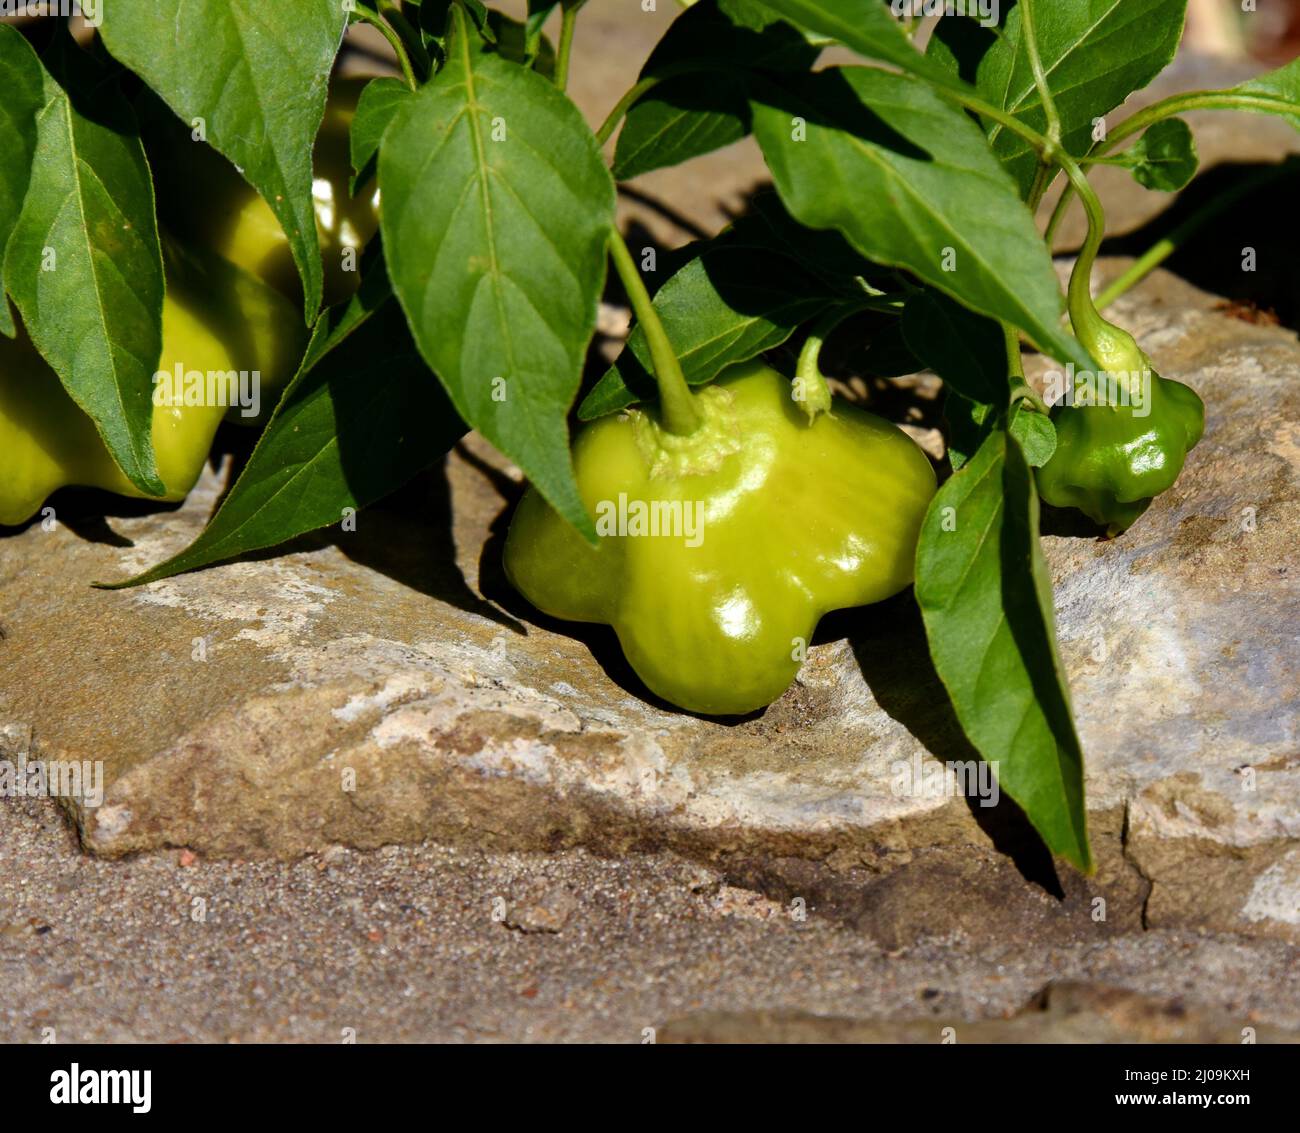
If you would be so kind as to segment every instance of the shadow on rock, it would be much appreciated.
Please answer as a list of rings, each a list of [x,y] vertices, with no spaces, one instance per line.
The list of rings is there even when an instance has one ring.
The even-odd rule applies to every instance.
[[[823,620],[819,636],[847,635],[864,678],[882,710],[902,725],[940,762],[974,762],[981,758],[966,737],[930,657],[920,612],[910,589],[887,601],[860,610],[838,613]],[[1050,854],[1020,808],[1003,792],[994,806],[985,806],[979,796],[968,794],[966,800],[972,816],[1000,853],[1009,857],[1024,878],[1058,899],[1065,895]]]
[[[1292,256],[1272,254],[1278,249],[1296,247],[1300,239],[1300,217],[1293,205],[1300,188],[1300,159],[1293,157],[1278,165],[1254,164],[1223,164],[1196,178],[1164,212],[1138,230],[1104,242],[1102,255],[1142,256],[1153,244],[1172,234],[1195,214],[1218,207],[1207,226],[1187,235],[1162,266],[1204,290],[1232,301],[1227,312],[1250,321],[1277,321],[1293,330],[1300,330],[1300,281]],[[1243,264],[1250,249],[1255,252],[1249,270]]]

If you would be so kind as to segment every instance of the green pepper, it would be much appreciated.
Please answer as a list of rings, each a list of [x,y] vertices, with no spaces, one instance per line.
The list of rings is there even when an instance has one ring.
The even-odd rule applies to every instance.
[[[251,418],[220,405],[155,405],[150,431],[167,502],[182,500],[198,478],[222,418],[243,424],[263,424],[300,361],[308,338],[301,312],[301,289],[285,235],[267,204],[223,157],[190,139],[174,119],[167,125],[180,136],[150,152],[159,186],[167,290],[163,310],[163,347],[158,371],[258,371],[262,412]],[[70,485],[97,487],[134,498],[144,495],[118,470],[90,419],[70,397],[20,327],[16,341],[0,337],[0,525],[20,524],[30,518],[53,490]],[[315,150],[315,206],[327,280],[326,301],[342,300],[356,288],[359,275],[344,268],[344,250],[358,252],[377,227],[377,195],[349,199],[347,189],[351,165],[346,143],[361,84],[345,81],[334,84]]]
[[[530,488],[512,520],[504,552],[505,569],[513,585],[541,611],[566,620],[611,624],[633,669],[652,692],[683,709],[707,715],[745,714],[769,704],[790,687],[820,617],[833,610],[881,601],[910,585],[920,525],[936,486],[934,471],[921,449],[895,425],[854,407],[834,402],[830,412],[810,414],[792,398],[791,382],[756,361],[733,367],[694,397],[702,424],[687,436],[669,432],[653,407],[600,419],[581,429],[573,445],[577,487],[602,539],[594,548]]]
[[[1091,333],[1079,334],[1106,373],[1089,377],[1075,375],[1072,405],[1061,399],[1050,410],[1058,441],[1053,456],[1036,474],[1039,496],[1053,506],[1076,508],[1104,527],[1111,537],[1123,532],[1147,509],[1154,497],[1171,487],[1181,473],[1187,454],[1201,438],[1204,427],[1204,403],[1187,385],[1160,376],[1130,334],[1098,318],[1091,322]]]
[[[173,242],[164,241],[167,290],[163,305],[161,373],[190,372],[258,371],[262,375],[261,398],[272,399],[275,387],[292,374],[305,346],[306,332],[298,306],[260,281],[214,255],[179,249]],[[0,526],[27,521],[52,491],[67,485],[96,487],[134,498],[144,496],[118,469],[91,421],[65,390],[54,370],[41,358],[18,319],[19,333],[13,341],[0,335]],[[213,437],[228,409],[221,404],[154,404],[151,432],[159,473],[167,489],[162,499],[175,502],[184,498],[202,471]]]

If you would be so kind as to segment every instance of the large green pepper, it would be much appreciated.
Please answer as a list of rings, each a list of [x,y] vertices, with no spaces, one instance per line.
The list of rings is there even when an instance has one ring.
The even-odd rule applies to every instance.
[[[1181,473],[1187,453],[1197,444],[1204,430],[1204,405],[1190,387],[1157,374],[1131,334],[1097,318],[1090,334],[1080,335],[1110,378],[1076,376],[1073,405],[1059,400],[1050,413],[1058,438],[1052,458],[1036,472],[1039,495],[1053,506],[1078,508],[1114,536],[1124,531],[1147,509],[1154,497],[1171,487]]]
[[[539,609],[558,618],[612,625],[632,666],[651,691],[682,708],[709,715],[742,714],[767,705],[788,688],[820,617],[832,610],[881,601],[909,585],[921,521],[937,484],[930,463],[918,446],[895,425],[843,403],[811,420],[791,396],[791,382],[761,363],[735,366],[695,398],[704,423],[688,437],[661,429],[654,410],[637,409],[587,425],[574,440],[573,457],[578,488],[602,538],[593,548],[531,488],[514,515],[505,547],[505,569],[514,586]]]

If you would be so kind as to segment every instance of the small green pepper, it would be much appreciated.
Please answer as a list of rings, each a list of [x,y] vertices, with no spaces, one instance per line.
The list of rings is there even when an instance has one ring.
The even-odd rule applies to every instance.
[[[1098,318],[1085,344],[1113,379],[1110,383],[1094,380],[1086,404],[1058,402],[1050,412],[1058,436],[1054,456],[1036,473],[1040,497],[1053,506],[1078,508],[1114,536],[1124,531],[1147,509],[1154,497],[1171,487],[1181,472],[1187,454],[1201,438],[1204,427],[1204,403],[1189,386],[1156,374],[1148,358],[1128,333]],[[1080,399],[1082,386],[1076,376],[1075,398]]]
[[[540,610],[561,619],[612,625],[634,670],[653,692],[685,710],[712,715],[744,714],[771,703],[791,685],[820,617],[833,610],[881,601],[910,585],[919,527],[936,487],[934,471],[921,449],[893,423],[839,402],[828,412],[810,415],[793,399],[790,381],[759,362],[734,367],[694,396],[702,424],[687,436],[668,431],[653,408],[595,420],[579,433],[572,448],[576,482],[602,541],[593,548],[531,488],[513,517],[504,552],[505,569],[513,585]]]

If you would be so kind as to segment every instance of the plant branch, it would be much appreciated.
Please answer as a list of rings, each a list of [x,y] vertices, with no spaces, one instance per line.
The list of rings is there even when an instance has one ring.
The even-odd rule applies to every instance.
[[[398,34],[425,80],[432,74],[432,61],[421,34],[411,23],[396,0],[377,0],[377,9]]]
[[[654,376],[659,389],[662,421],[669,432],[680,435],[689,435],[700,427],[701,417],[678,359],[625,241],[617,229],[611,228],[609,243],[610,255],[645,337],[650,351]]]

